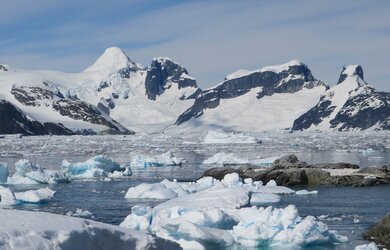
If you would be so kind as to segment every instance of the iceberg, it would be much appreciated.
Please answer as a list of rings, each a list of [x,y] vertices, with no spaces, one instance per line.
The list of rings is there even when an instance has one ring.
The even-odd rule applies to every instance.
[[[310,216],[303,218],[299,217],[296,207],[292,205],[279,209],[270,207],[266,208],[247,207],[249,200],[249,192],[242,187],[213,187],[208,189],[169,200],[153,208],[142,206],[133,207],[131,214],[127,216],[120,226],[132,229],[143,230],[163,238],[177,242],[184,248],[207,249],[211,247],[227,247],[235,243],[240,244],[246,247],[266,246],[289,247],[302,247],[317,244],[330,244],[344,242],[348,239],[333,231],[329,230],[325,224]]]
[[[370,243],[356,246],[354,249],[355,250],[379,250],[378,246],[373,242]]]
[[[7,181],[8,176],[9,174],[8,167],[7,163],[0,162],[0,183],[6,183]]]
[[[101,155],[98,155],[87,160],[83,162],[71,163],[66,160],[62,161],[62,168],[63,172],[67,174],[71,179],[86,179],[100,177],[108,177],[109,173],[113,173],[117,171],[123,172],[123,170],[118,163],[114,162],[111,158]]]
[[[155,183],[153,184],[143,183],[139,185],[138,186],[129,188],[125,196],[125,198],[130,199],[140,199],[138,198],[147,199],[170,199],[174,198],[178,196],[178,194],[172,190],[168,188],[162,183]]]
[[[144,168],[151,167],[172,166],[180,166],[186,161],[183,159],[175,157],[173,153],[169,151],[165,153],[160,155],[155,156],[151,156],[137,155],[132,158],[130,165],[133,167],[146,167]]]
[[[252,205],[261,205],[273,203],[277,203],[281,201],[281,197],[279,195],[273,194],[256,193],[252,193],[250,201],[251,206]]]
[[[250,163],[248,159],[244,159],[238,158],[233,154],[229,153],[225,153],[221,152],[222,153],[217,153],[203,161],[202,164],[209,165],[213,164],[220,165],[233,165],[248,164]]]
[[[316,190],[311,191],[305,190],[298,190],[300,191],[296,191],[296,195],[307,195],[314,194],[318,194],[318,191]]]
[[[94,215],[90,212],[87,210],[83,210],[79,208],[77,208],[75,212],[70,211],[65,214],[68,216],[76,217],[89,218],[94,218]]]
[[[15,192],[15,196],[17,201],[25,203],[44,203],[49,201],[53,199],[55,193],[56,192],[48,188],[40,188],[42,189],[34,190],[30,190],[23,192]]]
[[[8,188],[1,186],[0,187],[0,206],[12,206],[17,204],[17,202],[14,193]]]
[[[15,163],[15,172],[12,177],[8,177],[7,184],[50,184],[65,183],[70,181],[67,175],[61,171],[51,170],[47,169],[44,167],[34,163],[33,163],[28,160],[24,159]]]

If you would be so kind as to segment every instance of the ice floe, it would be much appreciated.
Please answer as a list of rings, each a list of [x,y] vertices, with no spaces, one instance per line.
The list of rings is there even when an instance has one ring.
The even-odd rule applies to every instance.
[[[160,237],[177,242],[182,248],[199,249],[206,249],[210,247],[226,247],[236,243],[248,247],[268,246],[285,247],[303,247],[318,244],[330,244],[343,242],[348,240],[336,232],[329,230],[325,224],[314,217],[310,216],[303,218],[299,216],[295,206],[290,205],[285,208],[269,208],[247,207],[251,204],[263,204],[279,202],[282,198],[276,193],[295,193],[295,191],[285,187],[276,186],[275,182],[271,181],[264,186],[259,182],[254,182],[248,179],[242,181],[236,173],[225,175],[224,179],[219,181],[210,177],[204,177],[195,182],[178,182],[165,180],[159,183],[151,184],[143,184],[129,189],[132,198],[143,198],[147,192],[147,198],[156,197],[163,197],[169,200],[160,204],[153,208],[140,205],[132,207],[131,214],[121,223],[122,227],[146,231],[155,234]],[[149,194],[150,190],[154,191]]]
[[[132,158],[130,165],[133,167],[152,167],[171,166],[179,166],[181,165],[186,161],[183,159],[175,157],[173,153],[169,151],[165,153],[160,155],[153,156],[137,155]]]
[[[108,177],[109,173],[113,173],[114,171],[118,171],[123,172],[123,170],[119,164],[115,162],[110,158],[102,155],[98,155],[83,162],[71,163],[66,160],[62,161],[62,170],[72,179],[84,179],[100,177]]]
[[[56,192],[48,188],[40,188],[42,189],[34,190],[30,190],[23,192],[15,192],[15,196],[17,201],[19,202],[28,203],[42,203],[47,202],[53,199],[55,193]]]
[[[67,175],[61,171],[51,170],[47,169],[44,167],[34,163],[30,162],[29,160],[23,159],[15,163],[15,172],[12,177],[8,177],[7,183],[10,184],[52,184],[69,182],[69,179]]]
[[[12,206],[17,204],[17,202],[14,193],[10,189],[6,187],[0,186],[0,206]]]
[[[243,134],[245,133],[229,132],[225,132],[221,130],[217,130],[215,131],[209,130],[211,131],[208,131],[204,138],[202,143],[207,144],[232,144],[238,143],[236,144],[247,143],[257,143],[261,142],[256,139],[256,138],[249,135]]]
[[[379,250],[378,246],[373,242],[370,243],[356,246],[354,249],[355,250]]]
[[[318,194],[318,191],[316,190],[309,191],[307,190],[298,190],[300,191],[296,191],[296,195],[307,195],[314,194]]]
[[[77,208],[74,212],[70,211],[65,214],[68,216],[76,217],[87,218],[94,218],[94,215],[90,212],[87,210],[83,210],[79,208]]]
[[[249,164],[249,160],[236,157],[234,154],[230,153],[226,153],[220,152],[221,153],[216,153],[216,154],[208,158],[201,163],[207,165],[209,164],[224,165],[232,165]]]

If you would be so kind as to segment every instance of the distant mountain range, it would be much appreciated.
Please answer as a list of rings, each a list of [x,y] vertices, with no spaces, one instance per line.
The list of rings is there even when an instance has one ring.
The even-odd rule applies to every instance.
[[[390,93],[377,91],[365,82],[362,68],[356,64],[343,67],[338,84],[331,88],[323,82],[315,78],[307,65],[294,60],[282,65],[270,66],[254,71],[240,70],[229,75],[219,84],[212,88],[203,90],[198,87],[196,81],[182,65],[168,58],[162,57],[154,59],[148,68],[131,60],[121,49],[114,47],[107,49],[92,66],[79,73],[68,73],[49,71],[16,69],[6,65],[0,65],[0,134],[21,133],[27,135],[37,135],[54,134],[59,135],[104,133],[115,134],[131,134],[135,131],[171,129],[218,128],[226,130],[255,131],[262,131],[278,129],[301,130],[334,130],[338,131],[371,129],[390,130]]]

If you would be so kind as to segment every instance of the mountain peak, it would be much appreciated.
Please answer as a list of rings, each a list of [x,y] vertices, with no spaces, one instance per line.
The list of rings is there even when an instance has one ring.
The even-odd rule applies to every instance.
[[[97,71],[106,71],[115,72],[125,68],[140,68],[140,66],[134,62],[130,60],[123,50],[117,47],[110,47],[106,49],[103,53],[92,66],[88,67],[85,71],[86,72]]]
[[[363,83],[364,81],[364,75],[362,67],[359,65],[344,65],[337,84],[339,84],[343,82],[348,78],[350,77],[354,77],[357,78],[358,82],[359,80],[360,82],[359,77]]]

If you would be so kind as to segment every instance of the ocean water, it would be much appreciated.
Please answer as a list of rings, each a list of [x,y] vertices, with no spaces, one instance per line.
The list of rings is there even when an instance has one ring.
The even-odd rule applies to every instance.
[[[154,207],[163,200],[130,200],[123,198],[128,188],[145,182],[152,183],[166,179],[182,181],[197,180],[207,168],[214,167],[200,164],[207,158],[217,153],[232,153],[236,157],[254,160],[291,154],[296,154],[299,159],[312,163],[335,162],[348,162],[358,164],[362,167],[379,166],[390,163],[390,133],[364,133],[277,134],[260,134],[255,136],[262,140],[262,144],[202,144],[201,135],[169,135],[162,134],[127,136],[113,136],[29,137],[0,139],[0,162],[8,163],[12,174],[15,161],[22,159],[28,159],[51,169],[59,169],[63,159],[73,162],[82,161],[99,154],[108,155],[120,164],[128,164],[135,155],[156,155],[171,151],[175,156],[187,159],[183,166],[172,167],[132,168],[133,176],[124,179],[77,181],[68,184],[46,185],[20,185],[12,186],[13,191],[21,191],[48,187],[56,191],[55,199],[45,204],[20,204],[15,209],[42,211],[60,214],[74,212],[78,209],[87,210],[93,214],[92,220],[118,225],[130,212],[132,206],[142,204]],[[380,220],[390,209],[390,186],[360,188],[342,187],[315,187],[319,195],[284,195],[281,202],[273,206],[284,207],[290,204],[296,205],[301,216],[311,215],[325,218],[324,222],[332,229],[349,238],[349,243],[332,246],[320,246],[312,249],[352,249],[357,245],[367,243],[362,238],[362,234],[371,226]],[[235,245],[229,249],[242,249],[242,247]],[[298,187],[295,189],[303,189],[308,187]]]

